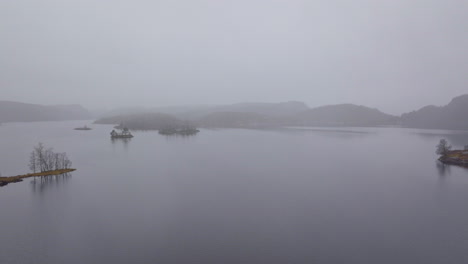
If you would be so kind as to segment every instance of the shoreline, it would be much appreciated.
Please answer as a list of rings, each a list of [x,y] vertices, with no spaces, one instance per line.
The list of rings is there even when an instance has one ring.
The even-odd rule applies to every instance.
[[[50,176],[59,175],[71,172],[77,170],[75,169],[61,169],[59,170],[55,170],[42,172],[34,173],[30,173],[22,175],[13,176],[5,177],[0,177],[0,187],[5,186],[10,183],[21,182],[24,178],[37,177],[43,177]]]
[[[468,151],[460,150],[452,150],[454,151],[450,151],[446,154],[440,157],[438,160],[444,164],[451,165],[455,165],[463,167],[468,168]]]

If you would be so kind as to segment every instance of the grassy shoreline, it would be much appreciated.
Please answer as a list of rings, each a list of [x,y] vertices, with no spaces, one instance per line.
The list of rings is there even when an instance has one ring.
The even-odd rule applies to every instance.
[[[0,186],[4,186],[10,183],[19,182],[21,182],[24,178],[35,177],[41,177],[58,175],[71,172],[77,170],[75,169],[59,169],[61,170],[56,170],[48,171],[44,172],[32,173],[21,175],[5,177],[0,177]]]
[[[462,150],[452,150],[454,151],[449,151],[444,155],[439,158],[439,160],[445,164],[456,165],[468,168],[468,151]]]

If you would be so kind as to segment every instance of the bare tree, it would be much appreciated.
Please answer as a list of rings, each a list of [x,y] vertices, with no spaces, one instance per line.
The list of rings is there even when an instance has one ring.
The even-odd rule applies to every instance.
[[[55,170],[66,169],[70,168],[72,163],[68,158],[66,153],[55,153],[52,148],[45,149],[44,144],[40,143],[36,146],[35,146],[30,156],[29,168],[34,172],[39,171],[43,172],[48,171]]]
[[[48,148],[45,152],[45,163],[46,171],[49,171],[54,170],[54,163],[55,165],[54,159],[55,155],[52,148]]]
[[[36,163],[37,160],[36,151],[33,150],[31,153],[30,157],[29,166],[30,170],[34,172],[34,174],[37,170],[37,166],[36,168],[37,161]]]
[[[45,162],[44,157],[44,147],[42,143],[39,143],[35,148],[34,146],[33,152],[35,152],[36,162],[35,160],[36,165],[35,165],[37,169],[39,169],[42,173],[46,169],[44,165]]]
[[[452,148],[452,146],[448,144],[448,143],[445,139],[441,139],[438,145],[437,146],[436,154],[441,155],[446,155]]]
[[[68,159],[67,155],[64,151],[64,153],[61,153],[62,157],[62,167],[65,169],[67,169],[71,167],[72,166],[72,162]]]
[[[54,153],[54,169],[57,170],[60,168],[61,168],[60,155],[60,153]]]

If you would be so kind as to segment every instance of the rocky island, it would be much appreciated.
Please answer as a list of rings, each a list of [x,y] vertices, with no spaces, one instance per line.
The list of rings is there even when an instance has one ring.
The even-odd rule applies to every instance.
[[[468,168],[468,146],[465,146],[464,150],[452,150],[452,146],[448,144],[448,143],[445,139],[441,139],[438,145],[437,146],[436,154],[437,154],[441,155],[439,159],[438,160],[444,164],[455,165],[456,165]]]

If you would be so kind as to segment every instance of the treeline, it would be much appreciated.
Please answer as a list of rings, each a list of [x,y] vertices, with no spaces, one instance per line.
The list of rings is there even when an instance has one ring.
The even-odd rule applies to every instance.
[[[60,153],[55,153],[51,147],[46,149],[42,143],[39,143],[33,150],[30,155],[29,169],[35,172],[43,172],[56,170],[67,169],[71,167],[72,163],[67,156],[66,152]]]
[[[94,122],[100,124],[121,124],[120,126],[128,128],[132,130],[150,130],[173,129],[180,129],[191,125],[186,122],[179,119],[173,116],[168,114],[158,113],[144,113],[138,114],[125,115],[110,117],[102,118]]]

